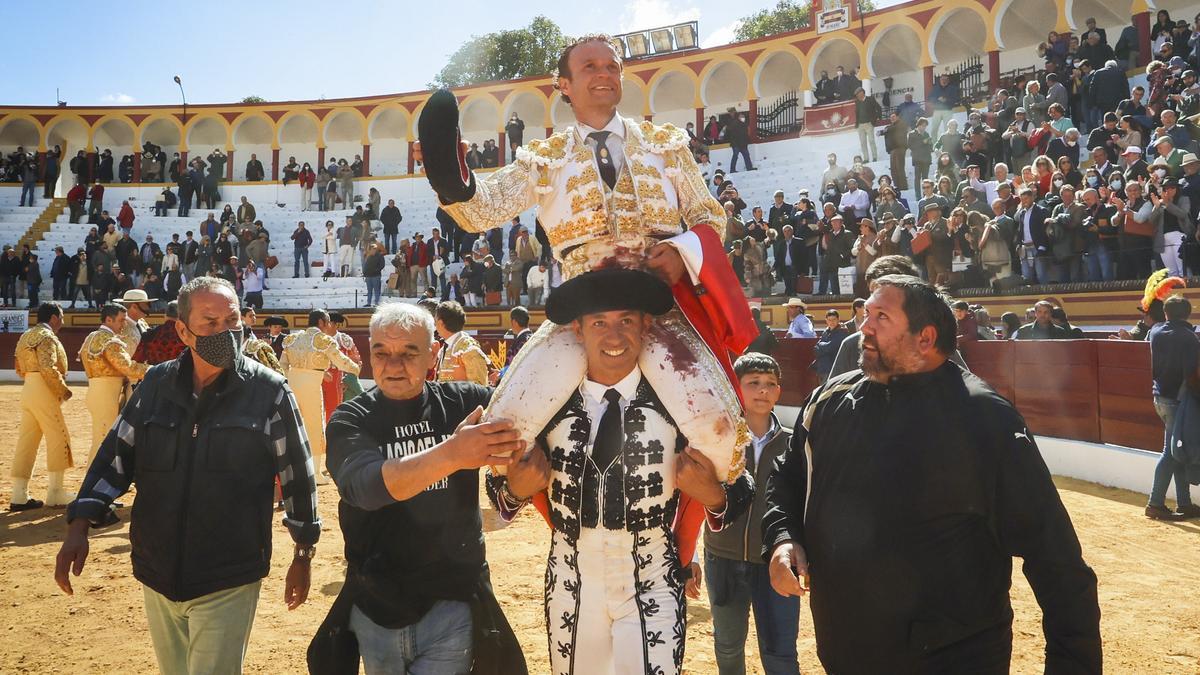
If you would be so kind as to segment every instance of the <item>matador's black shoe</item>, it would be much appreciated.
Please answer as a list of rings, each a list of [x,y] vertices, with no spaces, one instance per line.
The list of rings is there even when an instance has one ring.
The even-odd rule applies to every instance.
[[[43,507],[45,503],[40,500],[30,498],[25,502],[20,504],[10,503],[8,510],[11,512],[21,512],[35,509]]]
[[[427,179],[443,204],[451,204],[471,200],[476,190],[474,175],[467,166],[459,126],[459,110],[456,97],[452,92],[442,89],[433,93],[425,104],[418,121],[418,135],[422,160]]]

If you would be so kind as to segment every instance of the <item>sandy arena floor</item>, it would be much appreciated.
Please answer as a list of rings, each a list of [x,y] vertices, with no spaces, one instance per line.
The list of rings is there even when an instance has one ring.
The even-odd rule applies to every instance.
[[[142,590],[131,576],[127,525],[91,537],[91,555],[71,598],[60,593],[53,581],[53,562],[63,534],[62,510],[41,510],[22,514],[0,513],[0,673],[143,673],[157,670],[142,608]],[[1200,673],[1200,523],[1166,524],[1148,521],[1140,514],[1145,499],[1135,494],[1062,478],[1056,482],[1080,536],[1086,559],[1098,573],[1107,671],[1115,673]],[[344,573],[341,532],[337,526],[334,487],[321,487],[321,515],[326,520],[307,604],[290,613],[282,602],[283,574],[292,553],[283,525],[276,526],[274,566],[264,586],[248,654],[247,671],[259,673],[305,673],[304,654],[310,639],[340,587]],[[524,647],[531,673],[547,673],[546,641],[541,606],[547,531],[539,516],[525,514],[509,527],[502,527],[492,511],[485,511],[489,558],[498,595]],[[1041,614],[1018,565],[1014,571],[1015,638],[1013,672],[1042,672]],[[19,387],[5,384],[0,394],[0,508],[7,509],[10,463],[19,416]],[[707,600],[691,603],[686,672],[715,674]],[[72,387],[76,394],[64,409],[74,442],[76,463],[86,460],[90,423],[84,403],[85,387]],[[799,650],[804,672],[820,672],[812,637],[810,614],[802,610]],[[40,455],[31,489],[38,498],[45,494],[45,467]],[[760,672],[753,634],[746,649],[751,672]],[[67,484],[77,487],[84,469],[70,470]]]

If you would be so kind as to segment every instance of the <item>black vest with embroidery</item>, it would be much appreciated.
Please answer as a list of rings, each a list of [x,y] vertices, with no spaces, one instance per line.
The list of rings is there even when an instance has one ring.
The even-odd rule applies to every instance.
[[[577,390],[563,407],[550,421],[540,438],[549,451],[552,475],[549,493],[551,522],[555,528],[573,540],[578,537],[581,528],[599,528],[640,532],[653,528],[671,528],[678,500],[674,480],[674,456],[686,446],[686,440],[644,377],[623,414],[624,443],[620,457],[602,474],[590,457],[588,449],[592,425],[600,422],[589,418],[581,391]]]

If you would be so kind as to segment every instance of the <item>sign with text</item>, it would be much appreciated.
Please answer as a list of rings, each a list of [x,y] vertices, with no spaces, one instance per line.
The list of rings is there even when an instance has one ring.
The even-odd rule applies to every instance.
[[[28,329],[28,311],[19,309],[0,311],[0,332],[9,333],[22,333]]]
[[[814,0],[811,11],[816,29],[819,34],[848,28],[852,19],[853,4],[848,4],[843,0]]]

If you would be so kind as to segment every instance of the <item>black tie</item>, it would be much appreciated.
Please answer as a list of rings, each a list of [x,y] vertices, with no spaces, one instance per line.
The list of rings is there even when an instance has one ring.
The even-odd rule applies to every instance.
[[[607,186],[611,189],[614,187],[616,180],[616,170],[610,153],[606,145],[606,140],[611,132],[605,131],[597,131],[589,134],[588,137],[594,140],[595,144],[594,153],[601,177]]]
[[[592,459],[602,474],[607,468],[620,454],[624,440],[622,425],[622,413],[620,403],[620,393],[614,389],[609,389],[603,394],[608,404],[598,424],[596,437],[592,449]]]

